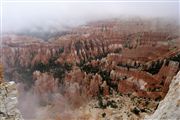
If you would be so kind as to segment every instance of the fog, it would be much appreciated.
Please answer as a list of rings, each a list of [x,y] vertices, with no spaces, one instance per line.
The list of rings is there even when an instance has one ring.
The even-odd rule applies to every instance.
[[[75,26],[86,24],[87,22],[115,18],[127,19],[130,17],[155,18],[163,18],[166,20],[179,21],[179,1],[165,2],[135,2],[131,1],[127,2],[92,2],[96,0],[85,2],[76,1],[68,2],[40,2],[45,0],[36,1],[36,0],[18,2],[17,0],[12,1],[8,0],[2,0],[1,5],[1,20],[2,29],[1,27],[3,33],[12,32],[35,32],[39,34],[38,32],[42,31],[50,33],[54,33],[54,31],[63,31]],[[73,105],[77,105],[79,107],[77,103],[81,105],[86,102],[87,97],[84,95],[80,96],[76,94],[76,88],[76,84],[71,85],[74,87],[69,86],[60,88],[57,83],[53,76],[49,77],[50,75],[46,73],[42,73],[42,77],[35,81],[33,87],[28,91],[23,90],[27,87],[23,84],[19,82],[17,86],[19,94],[19,101],[20,101],[18,106],[22,113],[24,118],[44,117],[43,120],[49,116],[54,112],[59,115],[65,120],[66,117],[72,117],[78,116]],[[68,94],[64,97],[59,91],[64,91],[66,90]],[[50,104],[55,107],[52,109],[47,109],[46,105]],[[39,90],[43,91],[42,95],[37,92]],[[51,90],[49,85],[54,85]],[[45,105],[41,105],[42,103],[46,103]],[[77,88],[83,87],[82,86],[78,86]],[[22,59],[21,57],[17,59]],[[49,91],[54,91],[50,93]],[[151,1],[157,1],[153,0]]]
[[[48,2],[34,1],[36,2],[30,1],[18,2],[12,1],[8,2],[8,0],[3,0],[2,5],[2,24],[3,32],[15,32],[30,29],[31,31],[35,31],[40,28],[40,29],[45,31],[50,27],[55,29],[53,30],[63,30],[72,27],[84,24],[87,22],[97,20],[113,18],[124,18],[128,17],[137,16],[149,18],[161,18],[172,19],[178,21],[179,17],[179,5],[178,1],[166,2],[128,2],[90,2]]]

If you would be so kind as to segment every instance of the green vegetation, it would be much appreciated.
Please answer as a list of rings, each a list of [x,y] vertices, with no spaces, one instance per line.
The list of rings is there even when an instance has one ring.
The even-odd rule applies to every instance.
[[[102,113],[102,114],[103,119],[106,115],[106,113]]]
[[[137,115],[139,115],[140,111],[140,109],[136,107],[135,107],[130,111]]]
[[[161,62],[157,61],[156,63],[152,63],[151,67],[147,70],[145,71],[151,73],[153,75],[158,73],[161,68],[163,64],[163,62]]]
[[[15,80],[16,79],[26,84],[29,89],[33,83],[34,85],[34,82],[32,76],[33,72],[37,70],[43,73],[46,72],[52,73],[55,78],[59,78],[60,81],[58,82],[63,83],[63,79],[65,75],[65,73],[71,70],[72,68],[72,64],[70,64],[66,62],[63,64],[61,64],[57,63],[56,65],[55,61],[56,61],[58,57],[53,57],[50,59],[49,60],[47,64],[41,63],[43,62],[36,63],[33,67],[28,69],[26,68],[21,67],[17,67],[16,72],[17,70],[17,75],[15,75],[18,78],[12,78],[12,76],[15,76],[10,74],[12,73],[5,73],[7,78],[6,78],[7,80],[11,79]],[[62,53],[62,48],[61,51]]]
[[[179,54],[175,56],[170,58],[169,60],[175,61],[180,63],[180,54]]]
[[[98,107],[102,109],[105,109],[107,106],[103,104],[103,99],[101,95],[98,95]]]
[[[93,65],[87,64],[89,65],[85,64],[83,66],[83,63],[81,67],[80,65],[81,70],[86,72],[87,73],[91,73],[95,74],[98,73],[102,78],[104,80],[108,83],[110,83],[111,79],[110,76],[110,72],[106,70],[101,70],[100,67],[96,66],[96,67],[91,66]]]
[[[54,57],[50,59],[48,63],[49,64],[38,63],[33,67],[33,71],[37,70],[41,72],[48,72],[52,73],[55,78],[59,78],[59,80],[62,80],[64,77],[66,72],[71,70],[72,68],[72,64],[70,64],[66,62],[63,64],[55,63],[55,62],[57,58],[55,57]],[[64,81],[60,81],[60,83],[62,82]]]
[[[102,109],[106,109],[108,107],[114,108],[118,108],[117,103],[113,100],[104,100],[104,103],[103,101],[103,97],[100,95],[98,95],[98,107]]]
[[[113,100],[107,102],[107,106],[110,106],[112,108],[118,108],[118,107],[115,101]]]
[[[95,74],[99,72],[100,69],[97,67],[93,67],[92,65],[88,64],[81,64],[80,69],[81,67],[81,70],[86,72],[87,73],[91,73]]]
[[[127,64],[118,63],[117,66],[124,67],[129,69],[131,68],[138,69],[136,68],[141,67],[136,65],[136,64],[132,66]]]
[[[118,86],[117,83],[113,83],[111,78],[110,77],[110,71],[105,70],[101,70],[99,66],[97,66],[93,67],[92,65],[88,64],[82,64],[78,67],[80,67],[82,71],[84,71],[89,74],[90,73],[95,75],[96,73],[100,75],[103,81],[106,81],[107,85],[114,89],[115,90],[117,90]],[[110,93],[112,92],[111,90]]]

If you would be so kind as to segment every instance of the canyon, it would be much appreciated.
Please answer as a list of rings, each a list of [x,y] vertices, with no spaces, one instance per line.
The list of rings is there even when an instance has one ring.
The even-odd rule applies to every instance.
[[[82,120],[101,119],[111,119],[107,116],[114,116],[110,114],[114,110],[116,114],[120,114],[121,110],[127,112],[116,118],[110,118],[113,119],[143,119],[147,115],[152,114],[157,108],[160,101],[163,100],[168,92],[171,82],[180,69],[180,38],[178,32],[179,28],[169,23],[159,23],[157,26],[156,22],[148,20],[141,21],[135,20],[125,20],[127,21],[117,20],[109,20],[93,22],[71,29],[64,34],[53,36],[46,41],[42,38],[38,38],[34,36],[11,34],[7,34],[2,37],[3,42],[1,59],[4,69],[4,76],[7,81],[13,81],[18,84],[19,99],[19,108],[24,119],[35,119],[37,115],[33,113],[31,115],[27,115],[28,111],[26,107],[23,107],[28,103],[28,99],[33,99],[33,101],[46,111],[43,118],[38,118],[38,120],[43,119],[51,120],[72,119]],[[87,109],[93,110],[94,115],[98,111],[103,115],[99,117],[90,115],[92,117],[83,116],[82,111]],[[40,110],[37,107],[37,112]],[[26,113],[22,111],[27,111]],[[75,116],[76,114],[80,116]]]

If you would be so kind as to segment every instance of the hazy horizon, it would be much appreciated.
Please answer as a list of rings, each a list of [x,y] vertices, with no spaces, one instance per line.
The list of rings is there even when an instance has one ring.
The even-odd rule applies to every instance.
[[[25,29],[31,29],[36,26],[36,27],[40,27],[45,30],[48,27],[55,27],[58,29],[63,29],[63,27],[73,27],[79,25],[85,24],[86,22],[104,19],[126,17],[133,17],[135,16],[149,18],[161,18],[170,19],[174,20],[178,22],[179,20],[179,2],[152,2],[67,2],[58,2],[60,3],[52,2],[53,3],[47,2],[36,2],[30,1],[32,2],[17,2],[19,3],[13,2],[4,2],[2,6],[3,6],[2,17],[2,26],[3,32],[14,32],[19,31]]]

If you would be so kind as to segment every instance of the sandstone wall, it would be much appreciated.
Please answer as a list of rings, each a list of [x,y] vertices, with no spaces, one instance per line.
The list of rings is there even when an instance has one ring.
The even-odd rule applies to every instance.
[[[178,73],[173,79],[171,83],[169,88],[170,88],[167,94],[164,99],[164,100],[161,101],[157,109],[153,115],[144,119],[149,120],[179,120],[180,118],[180,72],[178,72]]]

